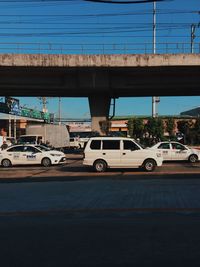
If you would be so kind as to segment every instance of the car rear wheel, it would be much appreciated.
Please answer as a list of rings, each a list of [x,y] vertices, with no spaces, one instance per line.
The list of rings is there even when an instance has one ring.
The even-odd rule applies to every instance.
[[[106,171],[107,167],[107,165],[105,161],[101,160],[96,160],[93,165],[95,171],[98,172],[102,172]]]
[[[145,171],[150,172],[154,170],[156,166],[156,164],[154,160],[152,159],[149,159],[145,160],[145,161],[143,165],[143,169],[144,167]]]
[[[197,155],[193,154],[191,156],[190,154],[189,161],[189,162],[194,163],[198,161],[198,159]]]
[[[51,160],[48,158],[43,158],[42,161],[42,165],[45,167],[47,167],[51,166]]]
[[[10,167],[12,165],[10,160],[8,159],[4,159],[3,161],[2,159],[1,165],[4,167]]]

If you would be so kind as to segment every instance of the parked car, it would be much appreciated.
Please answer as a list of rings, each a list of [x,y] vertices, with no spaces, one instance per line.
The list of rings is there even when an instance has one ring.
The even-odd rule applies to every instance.
[[[149,149],[159,151],[162,153],[163,159],[163,160],[167,161],[174,160],[187,160],[192,163],[194,163],[198,161],[200,157],[200,150],[194,149],[182,144],[178,142],[168,141],[170,142],[160,142],[156,144]]]
[[[147,149],[143,149],[141,145],[134,140],[130,138],[118,137],[93,137],[88,141],[84,151],[84,156],[83,165],[93,166],[96,172],[104,172],[108,168],[134,168],[143,167],[147,171],[153,171],[156,166],[161,166],[163,160],[160,152],[155,151]]]
[[[21,165],[40,164],[46,167],[50,166],[51,165],[60,164],[65,162],[66,158],[64,153],[56,150],[51,150],[43,146],[37,145],[38,146],[30,145],[14,145],[12,146],[7,148],[7,149],[0,151],[0,162],[3,167],[9,167],[13,165]]]

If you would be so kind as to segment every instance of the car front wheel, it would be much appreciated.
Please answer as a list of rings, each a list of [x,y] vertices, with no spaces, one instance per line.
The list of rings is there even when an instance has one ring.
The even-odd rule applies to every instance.
[[[198,159],[197,155],[193,154],[191,156],[190,154],[189,161],[189,162],[194,163],[198,161]]]
[[[152,159],[149,159],[145,160],[145,161],[143,165],[144,170],[148,172],[150,172],[154,170],[156,166],[156,164],[154,160]]]
[[[41,163],[43,163],[41,164],[45,167],[47,167],[51,166],[51,160],[48,158],[43,158]]]

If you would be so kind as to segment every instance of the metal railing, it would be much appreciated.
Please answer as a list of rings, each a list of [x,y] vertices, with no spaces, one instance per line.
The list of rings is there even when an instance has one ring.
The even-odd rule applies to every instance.
[[[152,54],[152,43],[120,43],[116,44],[108,43],[86,43],[82,44],[76,43],[27,43],[16,43],[0,42],[0,54],[6,53],[27,54]],[[160,42],[156,44],[156,48],[157,54],[164,54],[168,53],[170,54],[191,53],[191,43],[181,42]],[[200,43],[195,43],[193,49],[193,53],[200,53]]]

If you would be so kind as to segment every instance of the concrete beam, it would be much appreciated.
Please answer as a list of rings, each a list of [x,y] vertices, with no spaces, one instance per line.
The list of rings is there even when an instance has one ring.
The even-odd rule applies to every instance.
[[[33,67],[153,67],[158,66],[162,67],[167,66],[200,66],[200,54],[151,54],[145,55],[141,54],[115,55],[65,55],[39,54],[0,54],[0,66]]]

